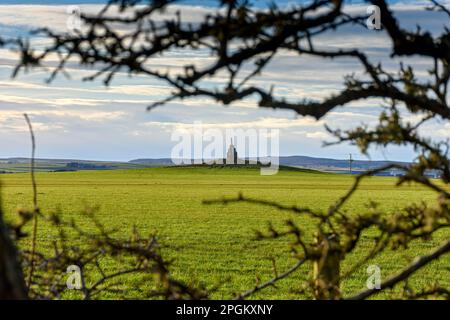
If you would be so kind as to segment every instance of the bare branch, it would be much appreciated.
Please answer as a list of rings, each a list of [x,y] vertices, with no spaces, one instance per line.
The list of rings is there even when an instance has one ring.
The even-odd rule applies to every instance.
[[[357,294],[353,296],[346,298],[346,300],[360,300],[365,299],[377,293],[384,289],[393,287],[398,283],[408,278],[412,274],[430,262],[449,252],[450,252],[450,238],[443,243],[428,254],[418,257],[406,267],[396,274],[383,281],[380,286],[380,289],[370,289],[364,290]]]
[[[277,282],[285,278],[290,275],[302,266],[307,260],[305,257],[304,259],[300,259],[297,263],[290,268],[284,272],[259,285],[255,286],[254,288],[239,294],[235,299],[237,300],[241,300],[246,298],[254,294],[255,293],[260,291],[267,287],[274,286],[276,282]]]

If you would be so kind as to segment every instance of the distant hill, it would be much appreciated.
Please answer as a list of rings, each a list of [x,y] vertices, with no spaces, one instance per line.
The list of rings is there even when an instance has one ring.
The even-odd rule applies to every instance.
[[[36,171],[40,172],[56,172],[67,171],[90,170],[106,170],[129,169],[136,169],[149,167],[152,165],[145,165],[135,164],[128,162],[100,161],[69,159],[36,159],[35,162]],[[30,164],[30,158],[7,158],[5,159],[0,159],[0,173],[10,173],[29,172]]]
[[[165,168],[178,169],[185,169],[194,168],[192,169],[200,168],[217,169],[236,170],[245,169],[256,170],[260,170],[265,165],[257,164],[238,164],[234,165],[218,164],[210,164],[212,165],[204,164],[194,164],[190,165],[176,165],[168,166]],[[280,171],[287,171],[307,173],[326,174],[325,172],[311,169],[307,169],[299,167],[280,165],[279,168]]]
[[[349,160],[347,159],[344,160],[328,158],[319,158],[304,156],[287,156],[285,157],[280,157],[280,164],[290,166],[298,166],[306,168],[311,168],[320,170],[331,171],[349,171]],[[379,160],[372,161],[368,160],[352,160],[352,170],[357,171],[364,171],[368,170],[382,167],[392,163],[400,164],[404,165],[409,163],[403,162],[399,162]]]
[[[145,165],[150,165],[154,164],[161,165],[174,165],[171,159],[169,158],[157,158],[155,159],[137,159],[129,161],[129,163]]]
[[[175,165],[170,158],[142,158],[133,160],[126,162],[104,161],[100,161],[65,159],[36,159],[36,171],[67,171],[90,170],[106,170],[129,169],[139,169],[151,167],[173,166]],[[328,172],[345,173],[349,173],[349,161],[345,159],[319,158],[304,156],[283,156],[279,158],[281,166],[285,166],[323,171]],[[28,172],[29,168],[30,158],[10,158],[0,159],[0,173]],[[357,173],[384,166],[390,163],[408,164],[404,162],[377,161],[361,160],[354,160],[352,163],[352,173]],[[397,172],[382,172],[380,175],[396,175]],[[188,160],[183,163],[189,163]]]
[[[305,168],[317,170],[335,172],[349,172],[349,163],[348,159],[344,160],[328,158],[318,158],[306,156],[282,156],[280,159],[280,165]],[[358,172],[381,167],[391,163],[408,164],[404,162],[376,161],[362,160],[354,160],[352,163],[352,171]],[[131,160],[130,163],[146,165],[173,165],[171,159],[167,158],[162,158],[158,159],[141,159]]]

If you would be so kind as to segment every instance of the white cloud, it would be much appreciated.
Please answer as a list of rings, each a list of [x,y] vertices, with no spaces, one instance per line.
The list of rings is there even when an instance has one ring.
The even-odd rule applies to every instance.
[[[286,118],[273,118],[266,117],[251,121],[229,122],[224,122],[206,123],[198,121],[197,123],[169,122],[150,121],[143,123],[143,126],[148,127],[160,127],[168,131],[175,130],[186,130],[188,131],[193,130],[194,126],[199,125],[204,129],[246,129],[252,128],[253,129],[286,129],[300,127],[323,127],[323,123],[309,118],[286,119]]]
[[[216,101],[203,97],[181,101],[177,101],[149,113],[145,113],[145,106],[169,94],[173,90],[163,83],[145,76],[137,76],[131,79],[123,72],[117,74],[111,87],[105,88],[100,81],[81,84],[76,81],[95,72],[70,62],[67,69],[74,79],[72,83],[59,78],[50,86],[43,84],[43,78],[49,74],[40,69],[21,76],[15,81],[10,81],[9,76],[17,58],[16,53],[0,48],[0,128],[5,140],[14,141],[7,133],[11,131],[26,131],[21,113],[27,111],[32,117],[36,130],[48,137],[48,144],[52,146],[61,139],[61,133],[69,132],[62,145],[76,145],[81,156],[89,146],[79,144],[79,135],[98,141],[97,147],[92,147],[92,153],[99,152],[99,145],[105,146],[102,152],[109,154],[116,152],[116,158],[123,158],[122,150],[129,147],[127,152],[138,154],[144,150],[155,150],[154,145],[160,145],[160,157],[169,154],[167,133],[177,128],[189,130],[195,120],[204,120],[203,128],[281,128],[284,140],[290,142],[283,152],[293,154],[299,144],[305,152],[318,152],[318,140],[329,138],[323,127],[325,121],[333,127],[343,127],[375,123],[381,100],[375,99],[354,102],[345,107],[336,109],[319,122],[309,118],[293,118],[294,112],[272,110],[258,107],[256,97],[236,102],[227,108],[220,107]],[[343,87],[343,76],[354,71],[360,74],[361,68],[358,61],[347,59],[323,60],[282,50],[264,72],[249,83],[268,89],[274,84],[274,94],[294,102],[300,99],[321,99],[337,92]],[[66,6],[0,6],[0,23],[22,32],[26,29],[49,26],[60,32],[65,32],[67,19]],[[316,46],[330,48],[360,48],[365,50],[374,61],[381,61],[387,70],[397,70],[397,61],[392,61],[387,54],[390,44],[382,33],[361,30],[345,29],[316,40]],[[193,64],[201,68],[214,62],[206,51],[175,50],[163,56],[151,60],[145,65],[158,70],[179,71],[186,64]],[[417,1],[394,5],[396,13],[409,28],[419,21],[433,31],[442,29],[435,13],[419,13]],[[211,10],[197,6],[174,6],[165,14],[158,14],[157,20],[165,19],[179,8],[185,21],[197,22]],[[436,137],[449,137],[450,128],[448,124],[431,124],[428,131]],[[413,58],[406,60],[420,70],[418,76],[424,77],[431,65],[423,59]],[[226,77],[220,72],[216,77],[204,82],[208,87],[223,86]],[[80,5],[84,13],[94,13],[101,8],[97,5]],[[40,48],[48,43],[48,39],[33,38],[32,42]],[[55,65],[57,56],[49,56],[48,65]],[[348,6],[348,10],[363,10],[365,8]],[[12,146],[0,145],[5,150],[12,150]],[[116,148],[119,141],[121,148]],[[243,70],[248,73],[250,69]]]
[[[317,132],[310,132],[306,133],[306,137],[308,138],[324,140],[330,138],[330,135],[324,132],[320,131],[315,131]]]
[[[67,23],[70,16],[68,12],[68,5],[0,5],[0,21],[4,24],[9,25],[24,26],[32,29],[50,27],[60,32],[68,32]],[[207,14],[213,10],[199,6],[177,5],[172,5],[164,12],[158,12],[154,17],[154,21],[162,21],[169,18],[175,17],[175,13],[179,10],[184,22],[197,22]],[[83,14],[89,15],[93,15],[99,12],[105,6],[96,4],[77,4]],[[117,7],[111,7],[109,14],[116,15],[117,11]],[[123,15],[130,16],[132,12]]]

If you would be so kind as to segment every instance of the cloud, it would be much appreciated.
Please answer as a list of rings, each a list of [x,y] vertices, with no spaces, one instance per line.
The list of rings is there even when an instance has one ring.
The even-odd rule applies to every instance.
[[[68,10],[69,5],[0,5],[0,18],[1,24],[24,27],[31,29],[50,27],[60,32],[65,32],[69,31],[68,27],[69,19],[71,16]],[[159,12],[154,15],[153,19],[158,22],[175,17],[178,10],[184,22],[191,23],[199,22],[205,15],[214,11],[214,9],[199,6],[183,5],[179,5],[175,4],[170,6],[163,12]],[[80,4],[75,6],[80,9],[82,14],[93,15],[99,12],[105,6],[97,4]],[[108,12],[109,15],[117,15],[117,7],[112,6]],[[130,11],[122,16],[129,16],[133,13]]]
[[[75,61],[70,61],[66,68],[73,78],[72,82],[59,76],[50,86],[42,82],[49,74],[41,69],[20,76],[17,81],[10,81],[9,77],[17,59],[16,53],[0,48],[0,129],[3,137],[0,148],[12,153],[20,151],[17,141],[17,132],[26,132],[22,112],[29,113],[41,138],[41,143],[47,144],[48,156],[64,153],[82,158],[87,157],[121,159],[136,156],[167,156],[170,152],[170,131],[177,129],[189,130],[195,121],[202,120],[204,128],[232,129],[237,128],[279,128],[282,133],[282,151],[286,154],[298,153],[327,156],[338,156],[349,152],[348,147],[337,149],[321,149],[319,141],[330,137],[323,128],[325,122],[334,128],[346,128],[364,123],[374,125],[383,100],[375,99],[353,102],[345,107],[333,110],[321,122],[308,118],[295,118],[295,112],[258,108],[256,96],[224,107],[212,99],[202,97],[174,102],[147,113],[144,108],[149,104],[165,97],[173,90],[164,83],[145,76],[129,76],[123,72],[118,73],[111,86],[106,89],[100,81],[85,83],[78,82],[82,77],[92,74],[96,70],[78,66]],[[355,71],[360,77],[362,68],[357,60],[349,59],[326,60],[281,50],[278,55],[259,77],[252,80],[248,85],[256,85],[268,90],[273,86],[275,95],[293,102],[303,99],[322,99],[338,92],[343,88],[343,77]],[[0,6],[0,31],[5,31],[7,35],[25,35],[27,30],[48,26],[60,32],[67,32],[67,19],[66,6],[39,5],[35,6]],[[380,61],[387,70],[398,70],[398,61],[389,57],[390,44],[385,34],[351,27],[316,38],[315,45],[319,48],[333,49],[342,48],[359,48],[364,50],[373,61]],[[186,64],[193,64],[199,67],[205,67],[214,61],[206,50],[174,50],[166,55],[150,60],[145,66],[162,71],[177,72]],[[406,28],[414,29],[417,22],[434,33],[442,29],[445,19],[439,19],[439,14],[423,11],[423,5],[409,2],[395,4],[395,13]],[[212,9],[198,6],[177,5],[155,18],[160,21],[180,10],[184,20],[195,24]],[[427,78],[427,69],[432,67],[431,62],[414,57],[405,60],[419,71],[417,76]],[[428,128],[428,133],[438,137],[449,137],[450,126],[433,122]],[[220,73],[215,77],[203,82],[209,89],[224,86],[225,75]],[[84,13],[95,13],[100,9],[100,5],[80,5]],[[40,49],[48,43],[48,39],[33,37],[31,42]],[[48,66],[55,66],[58,57],[54,55],[48,59]],[[348,11],[365,11],[365,7],[347,6]],[[239,80],[252,70],[245,66]],[[93,144],[80,143],[88,139]],[[397,157],[409,157],[398,152]]]
[[[60,98],[52,99],[29,97],[23,96],[19,96],[4,94],[0,94],[0,103],[11,103],[9,102],[20,104],[39,104],[59,106],[81,105],[84,106],[95,106],[99,104],[99,102],[91,99],[72,99]]]
[[[306,133],[306,137],[308,138],[324,140],[330,138],[330,135],[320,131],[315,131],[317,132],[310,132]]]
[[[85,110],[55,109],[33,109],[22,112],[15,109],[0,109],[0,131],[4,132],[10,130],[23,132],[28,130],[23,114],[27,113],[32,120],[34,131],[52,131],[59,132],[62,130],[66,131],[71,128],[75,120],[83,122],[87,124],[98,123],[105,123],[116,120],[120,120],[126,118],[128,114],[123,111],[105,111],[95,110],[87,113]]]
[[[198,121],[194,123],[172,122],[163,122],[153,121],[145,122],[142,126],[149,127],[160,127],[171,130],[178,129],[189,130],[198,125],[205,129],[247,129],[251,128],[258,129],[283,129],[295,127],[319,127],[324,126],[322,122],[314,120],[310,118],[299,118],[295,119],[277,118],[272,117],[272,118],[267,117],[251,121],[229,122],[222,122],[206,123]]]

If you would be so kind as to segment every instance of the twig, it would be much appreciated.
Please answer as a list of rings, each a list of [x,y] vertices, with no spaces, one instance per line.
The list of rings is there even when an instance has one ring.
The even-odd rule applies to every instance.
[[[37,186],[35,178],[35,155],[36,143],[32,125],[30,120],[27,114],[25,112],[24,116],[28,126],[30,134],[32,145],[31,160],[30,167],[32,184],[33,192],[33,203],[35,210],[36,210],[38,206],[37,203]]]
[[[390,277],[381,283],[380,289],[370,289],[364,290],[359,293],[355,295],[345,299],[346,300],[360,300],[365,299],[387,288],[390,288],[401,281],[406,279],[412,274],[427,264],[431,261],[437,259],[442,255],[446,253],[450,252],[450,239],[444,241],[440,246],[436,248],[428,254],[417,258],[411,263],[406,267],[396,274]]]
[[[31,122],[27,114],[25,112],[24,116],[28,126],[31,138],[32,146],[30,168],[32,184],[33,192],[33,203],[34,207],[33,212],[33,230],[31,247],[30,266],[30,271],[28,275],[28,279],[27,283],[28,289],[30,288],[33,274],[34,272],[34,259],[36,248],[37,229],[38,223],[38,215],[39,211],[37,197],[37,188],[35,176],[35,152],[36,146],[35,137],[32,126]]]
[[[216,204],[220,204],[227,205],[231,203],[244,202],[252,204],[256,204],[261,205],[272,207],[279,210],[286,211],[292,211],[293,213],[310,215],[315,218],[322,219],[325,217],[319,212],[314,211],[307,207],[299,207],[294,205],[290,206],[286,206],[281,204],[277,202],[266,200],[260,199],[256,199],[248,198],[239,193],[238,197],[231,198],[227,198],[208,200],[203,200],[203,204],[209,205]]]
[[[236,300],[240,300],[244,299],[257,292],[269,286],[273,286],[276,282],[288,276],[295,271],[307,261],[307,260],[308,259],[304,258],[300,260],[296,263],[296,264],[286,271],[274,277],[268,281],[254,287],[254,288],[244,292],[238,295],[235,299]]]

